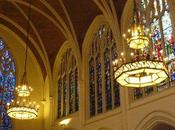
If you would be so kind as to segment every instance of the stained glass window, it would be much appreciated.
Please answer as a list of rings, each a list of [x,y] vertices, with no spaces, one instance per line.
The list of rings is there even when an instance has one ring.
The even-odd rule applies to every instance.
[[[11,130],[12,128],[11,120],[8,116],[6,110],[7,112],[6,104],[10,102],[14,99],[14,91],[16,83],[15,72],[16,71],[15,64],[11,55],[9,51],[5,45],[4,41],[0,38],[0,104],[1,122],[0,129],[3,130]]]
[[[66,116],[67,112],[66,108],[67,109],[66,107],[67,105],[67,90],[68,92],[67,88],[68,90],[67,86],[67,82],[66,75],[63,79],[63,116]]]
[[[114,39],[113,36],[112,31],[109,26],[110,25],[104,24],[102,24],[97,31],[94,35],[89,53],[89,63],[88,67],[89,73],[89,91],[88,89],[89,95],[89,109],[90,117],[94,116],[98,114],[103,113],[107,111],[115,108],[119,106],[120,106],[120,102],[119,85],[116,81],[113,74],[114,74],[113,65],[111,64],[113,60],[114,60],[118,57],[116,44]]]
[[[95,104],[95,72],[94,61],[92,58],[89,63],[89,82],[90,80],[89,87],[90,87],[89,92],[90,106],[90,116],[94,116],[96,111]]]
[[[79,93],[78,80],[78,70],[76,67],[75,72],[75,104],[74,108],[75,106],[75,111],[78,111],[79,109]]]
[[[163,50],[162,43],[161,33],[160,29],[159,20],[153,19],[153,22],[151,24],[152,40],[153,46],[153,50],[157,58],[157,59],[162,60],[163,52],[162,54]]]
[[[120,106],[120,97],[119,93],[120,95],[119,90],[120,92],[119,88],[119,84],[114,77],[116,76],[114,76],[115,72],[114,74],[114,68],[113,71],[113,85],[114,99],[114,106],[116,107]],[[116,49],[116,44],[114,44],[111,49],[112,59],[112,61],[116,61],[114,60],[118,59],[117,48]]]
[[[61,104],[62,96],[61,98],[62,92],[62,83],[61,78],[59,78],[58,83],[58,117],[61,117]]]
[[[161,60],[166,60],[164,59],[163,58],[164,55],[166,58],[168,69],[169,71],[170,81],[174,81],[175,79],[175,61],[174,63],[175,57],[175,51],[173,27],[172,23],[171,14],[169,8],[169,4],[167,0],[153,0],[153,2],[150,2],[148,5],[149,8],[145,9],[145,12],[152,12],[152,14],[150,18],[148,15],[147,24],[150,25],[151,37],[153,52],[153,53],[155,56],[155,61],[156,59]],[[150,94],[154,91],[161,91],[169,87],[170,86],[165,83],[162,83],[154,89],[154,87],[149,87],[142,89],[135,89],[134,92],[134,99],[140,98],[141,97],[146,96]],[[140,0],[141,2],[144,0]]]
[[[73,95],[75,87],[74,84],[74,73],[72,72],[70,72],[69,76],[70,80],[69,78],[69,85],[70,83],[69,87],[70,86],[69,90],[70,91],[68,92],[73,94],[70,94],[69,99],[69,112],[70,114],[74,112],[73,111],[74,107],[73,109],[74,106],[73,101],[74,103],[74,95]]]
[[[105,66],[104,64],[105,68],[105,90],[106,94],[105,92],[106,96],[106,109],[108,110],[112,109],[112,97],[111,93],[112,95],[111,90],[111,69],[110,71],[111,67],[110,64],[109,51],[110,50],[106,49],[104,55],[104,62]]]
[[[79,98],[78,81],[78,71],[77,67],[76,60],[71,49],[68,49],[62,56],[61,64],[59,68],[58,81],[58,118],[63,117],[78,111],[79,109]]]
[[[99,112],[97,113],[102,113],[102,79],[101,68],[101,64],[99,55],[97,55],[96,60],[96,67],[97,73],[96,71],[97,83],[97,100],[98,104],[97,102],[98,106],[97,108],[98,110],[97,111]]]

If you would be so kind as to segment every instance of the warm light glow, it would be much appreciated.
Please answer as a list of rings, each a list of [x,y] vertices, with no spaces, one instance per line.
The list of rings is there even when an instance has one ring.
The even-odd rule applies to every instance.
[[[15,106],[17,107],[11,107],[11,108],[7,110],[8,115],[12,118],[25,120],[28,119],[32,119],[36,118],[38,113],[37,110],[33,108],[20,106]]]
[[[147,37],[143,36],[140,35],[139,37],[138,35],[136,36],[131,37],[128,41],[130,48],[137,49],[141,49],[147,46],[148,46],[149,42],[149,39]]]
[[[131,63],[128,63],[121,66],[115,73],[115,77],[117,81],[118,82],[119,82],[121,86],[132,87],[144,87],[156,85],[164,81],[168,78],[168,73],[164,63],[160,61],[148,61],[142,60],[144,61],[139,61]]]
[[[24,85],[21,86],[16,89],[18,96],[17,94],[17,98],[14,102],[14,100],[11,101],[11,103],[7,103],[7,110],[8,108],[7,112],[8,116],[10,116],[12,118],[24,120],[29,119],[33,119],[37,117],[39,108],[39,104],[38,106],[35,101],[31,102],[29,97],[31,90],[32,92],[32,87],[28,88],[28,86]]]
[[[144,26],[139,25],[135,24],[134,24],[132,28],[133,29],[128,29],[129,36],[128,34],[127,39],[126,36],[126,34],[123,35],[123,37],[126,38],[128,44],[129,44],[129,47],[135,49],[141,49],[149,45],[149,40],[148,35],[149,29],[145,29]]]
[[[33,89],[29,86],[28,86],[25,84],[21,85],[20,85],[16,87],[17,92],[18,96],[23,97],[28,97],[30,94],[32,90],[33,92]]]
[[[65,119],[58,123],[61,125],[68,125],[70,123],[71,119],[69,118],[70,119]]]

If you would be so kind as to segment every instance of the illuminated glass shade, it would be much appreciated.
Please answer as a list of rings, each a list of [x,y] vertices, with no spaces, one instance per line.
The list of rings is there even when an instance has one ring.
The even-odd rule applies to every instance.
[[[25,120],[28,119],[32,119],[36,118],[38,113],[36,109],[34,108],[27,107],[23,106],[18,106],[14,107],[11,107],[10,110],[9,108],[7,112],[10,117],[12,118]]]
[[[34,100],[34,102],[30,102],[25,99],[24,98],[21,102],[20,100],[16,101],[12,100],[11,103],[9,103],[7,104],[8,108],[7,112],[8,116],[12,117],[11,118],[23,120],[30,119],[38,118],[37,117],[39,109],[39,104],[38,106]]]
[[[166,67],[164,63],[160,61],[148,61],[142,60],[144,61],[139,61],[131,63],[128,63],[121,66],[115,73],[115,77],[117,81],[121,86],[128,87],[144,87],[156,85],[164,81],[168,78],[168,75]]]
[[[149,42],[149,39],[146,37],[142,35],[137,35],[139,36],[134,36],[130,38],[128,42],[129,42],[129,44],[130,48],[137,49],[141,49],[147,46],[148,46]]]
[[[26,85],[27,84],[22,84],[24,85],[21,85],[17,87],[16,88],[17,92],[19,97],[28,97],[30,94],[32,90],[33,92],[33,89],[31,87]]]
[[[148,35],[149,29],[147,29],[143,26],[135,24],[134,24],[132,28],[133,29],[128,29],[128,33],[129,33],[126,39],[128,44],[129,44],[129,47],[133,49],[142,49],[147,46],[149,45],[149,40]],[[126,34],[124,34],[123,36],[125,39],[126,35]]]

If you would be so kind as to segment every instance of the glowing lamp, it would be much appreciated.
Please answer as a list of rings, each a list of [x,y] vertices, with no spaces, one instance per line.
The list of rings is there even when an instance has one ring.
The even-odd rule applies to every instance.
[[[69,118],[70,119],[65,119],[59,122],[60,125],[63,126],[68,125],[70,123],[71,119]]]
[[[27,84],[23,84],[16,87],[16,89],[17,93],[19,97],[26,97],[30,96],[30,94],[33,90],[31,87],[26,85]]]
[[[117,81],[121,86],[126,87],[142,87],[153,86],[159,84],[164,81],[168,78],[168,73],[166,67],[164,63],[160,61],[153,61],[147,60],[149,61],[143,60],[142,61],[138,61],[124,64],[116,71],[115,72],[115,77]]]
[[[20,107],[18,106],[16,107],[11,107],[10,110],[9,108],[7,112],[10,117],[13,118],[22,120],[31,119],[35,119],[37,117],[38,113],[36,109],[34,108],[27,107],[21,106]]]
[[[128,29],[128,34],[127,38],[126,38],[126,34],[123,35],[124,39],[125,38],[127,39],[127,43],[128,43],[130,48],[135,49],[143,49],[143,48],[148,46],[149,45],[149,41],[148,34],[149,30],[147,28],[146,30],[144,26],[134,24],[133,28],[132,29]]]

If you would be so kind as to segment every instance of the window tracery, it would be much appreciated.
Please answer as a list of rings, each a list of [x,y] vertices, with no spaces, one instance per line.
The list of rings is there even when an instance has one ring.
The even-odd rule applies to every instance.
[[[120,105],[119,85],[114,78],[114,72],[112,62],[113,61],[117,58],[118,58],[117,49],[115,41],[113,37],[112,31],[109,26],[109,25],[105,24],[101,24],[103,25],[100,25],[98,30],[94,34],[91,46],[89,52],[89,60],[88,64],[89,76],[88,81],[89,79],[88,85],[89,83],[89,109],[90,117],[92,117],[98,114],[103,113],[116,107],[120,106]]]
[[[59,66],[58,83],[58,118],[63,117],[78,111],[79,109],[79,98],[78,81],[78,72],[76,60],[73,54],[71,49],[68,49],[62,56],[61,65]]]

